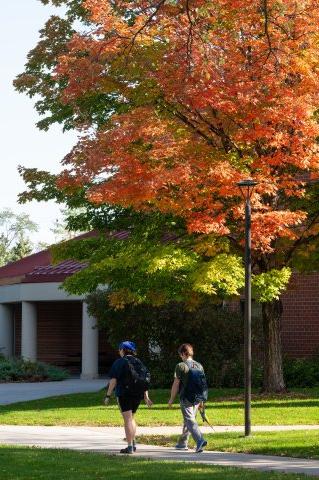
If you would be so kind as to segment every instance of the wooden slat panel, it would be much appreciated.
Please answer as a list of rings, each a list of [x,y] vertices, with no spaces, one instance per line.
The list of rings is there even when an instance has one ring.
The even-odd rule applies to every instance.
[[[82,302],[37,302],[37,309],[38,320],[37,325],[37,340],[38,360],[48,363],[66,368],[73,373],[80,373],[81,369],[82,329]],[[108,343],[105,331],[99,331],[99,370],[101,374],[106,373],[110,365],[116,357],[116,353]],[[15,356],[21,356],[21,303],[14,306],[15,330]]]

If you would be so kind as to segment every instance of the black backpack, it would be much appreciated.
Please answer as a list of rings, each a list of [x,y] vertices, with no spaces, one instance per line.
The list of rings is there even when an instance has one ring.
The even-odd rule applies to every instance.
[[[187,376],[187,381],[185,386],[181,392],[181,399],[185,399],[194,404],[207,401],[208,395],[208,387],[206,377],[203,368],[199,363],[192,360],[189,360],[185,362],[189,369]]]
[[[145,391],[149,390],[150,382],[150,373],[146,367],[138,358],[131,356],[124,356],[127,361],[127,369],[125,378],[124,383],[124,387],[125,395],[136,396],[143,396]]]

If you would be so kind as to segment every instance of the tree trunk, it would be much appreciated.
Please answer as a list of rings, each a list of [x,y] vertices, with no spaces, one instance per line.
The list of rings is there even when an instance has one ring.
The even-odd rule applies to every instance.
[[[285,385],[283,375],[282,355],[281,334],[281,324],[282,304],[281,300],[274,300],[274,302],[264,303],[262,307],[263,329],[264,357],[263,392],[281,392],[285,390]]]

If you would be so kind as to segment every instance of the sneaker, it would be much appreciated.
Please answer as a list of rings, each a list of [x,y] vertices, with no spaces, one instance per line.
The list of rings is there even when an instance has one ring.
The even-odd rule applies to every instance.
[[[136,443],[137,442],[133,441],[133,451],[136,452]],[[126,438],[121,439],[125,442],[126,440]]]
[[[201,453],[203,450],[207,445],[207,441],[204,439],[200,440],[197,444],[196,449],[196,453]]]
[[[176,444],[175,447],[175,449],[180,450],[186,451],[188,450],[188,446],[186,445],[180,444]]]
[[[133,446],[128,446],[128,447],[121,449],[120,452],[122,454],[133,454]]]

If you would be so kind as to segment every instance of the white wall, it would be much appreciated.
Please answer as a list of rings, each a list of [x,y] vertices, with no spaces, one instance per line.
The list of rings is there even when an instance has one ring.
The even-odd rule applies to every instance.
[[[62,283],[60,282],[47,282],[45,283],[31,283],[8,285],[0,286],[0,303],[12,303],[26,301],[36,302],[39,301],[66,301],[83,300],[84,296],[72,295],[67,294],[61,287]]]

